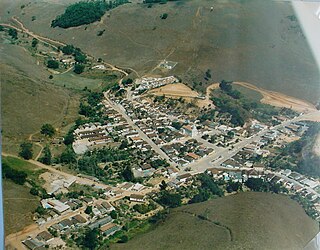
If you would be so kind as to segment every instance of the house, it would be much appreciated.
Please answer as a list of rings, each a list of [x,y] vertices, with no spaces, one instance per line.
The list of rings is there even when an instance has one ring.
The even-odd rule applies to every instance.
[[[51,208],[59,214],[61,214],[66,211],[70,209],[70,206],[66,205],[60,201],[59,200],[51,199],[43,199],[45,200],[41,200],[41,203],[44,208],[49,209]]]
[[[109,216],[107,216],[94,222],[89,225],[89,228],[92,229],[98,228],[103,226],[111,222],[112,220],[113,219]]]
[[[186,174],[183,174],[179,176],[177,176],[177,180],[181,182],[185,182],[191,179],[192,177],[193,176],[189,173],[184,173]]]
[[[87,220],[85,218],[78,214],[78,215],[73,216],[72,219],[76,220],[78,222],[76,223],[83,224],[87,222]]]
[[[144,195],[135,194],[131,194],[129,198],[130,201],[138,202],[142,202],[146,201],[144,199]]]
[[[33,239],[27,239],[21,242],[29,249],[32,250],[36,250],[38,248],[42,247],[44,244],[41,242],[37,240]]]
[[[195,160],[199,159],[200,156],[192,152],[190,152],[186,155],[194,159]]]
[[[101,227],[100,230],[104,236],[108,236],[112,235],[116,232],[122,229],[121,228],[119,225],[112,223],[108,223],[110,224],[107,224]]]
[[[70,228],[73,224],[71,220],[69,219],[65,219],[59,222],[59,223],[62,227],[64,229]]]
[[[37,240],[46,242],[47,243],[51,241],[53,239],[54,239],[53,235],[52,235],[47,231],[43,231],[39,233],[36,237]]]
[[[101,207],[102,206],[108,211],[106,212],[110,212],[116,209],[109,203],[110,202],[105,201],[101,203]]]

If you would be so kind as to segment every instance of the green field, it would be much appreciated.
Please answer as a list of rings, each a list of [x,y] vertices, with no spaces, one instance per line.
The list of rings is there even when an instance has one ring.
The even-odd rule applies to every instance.
[[[164,58],[171,61],[178,62],[177,66],[166,74],[175,74],[180,76],[191,85],[195,82],[202,81],[202,89],[210,83],[219,81],[223,79],[248,82],[258,86],[308,100],[315,103],[319,97],[319,74],[316,64],[291,6],[290,2],[248,0],[244,1],[228,0],[211,2],[204,0],[170,2],[163,4],[156,4],[149,8],[145,5],[134,2],[114,9],[99,22],[70,29],[50,28],[51,21],[59,14],[63,13],[68,4],[61,1],[33,1],[21,11],[19,3],[4,6],[3,12],[10,9],[11,14],[3,13],[4,20],[12,15],[16,15],[31,29],[35,32],[67,43],[71,43],[94,56],[99,57],[115,65],[134,68],[142,75],[148,73],[160,73],[151,70]],[[207,69],[211,69],[212,77],[208,82],[204,78],[204,74]],[[159,17],[164,13],[168,13],[168,18],[164,20]],[[106,29],[102,36],[97,36],[97,32]],[[37,16],[36,21],[31,21],[33,16]],[[214,11],[210,11],[210,6],[214,6]]]
[[[271,249],[276,250],[291,249],[301,249],[317,234],[319,227],[316,222],[309,218],[298,204],[285,196],[267,193],[262,193],[246,192],[201,203],[184,206],[172,210],[165,222],[158,225],[155,229],[137,237],[125,244],[118,244],[112,245],[111,249],[142,249],[164,249]],[[197,216],[202,216],[202,219]]]
[[[7,180],[3,180],[3,189],[4,209],[5,231],[6,235],[16,232],[33,223],[32,214],[39,204],[38,198],[34,196],[29,193],[29,188],[16,184],[11,181]]]

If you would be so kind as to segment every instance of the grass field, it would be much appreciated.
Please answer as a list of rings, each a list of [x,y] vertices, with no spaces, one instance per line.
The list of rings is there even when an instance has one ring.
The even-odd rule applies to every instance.
[[[205,0],[179,1],[160,5],[156,4],[149,8],[145,5],[134,3],[124,5],[110,11],[110,16],[105,15],[101,22],[70,29],[50,28],[51,21],[59,14],[63,12],[67,4],[60,1],[43,1],[33,2],[21,10],[19,4],[6,4],[3,9],[3,21],[13,15],[18,16],[25,24],[29,28],[35,32],[68,43],[72,43],[96,57],[100,57],[107,61],[119,66],[126,66],[134,68],[141,74],[158,74],[157,70],[152,71],[164,57],[168,60],[178,62],[177,66],[167,74],[175,74],[181,76],[183,80],[192,86],[194,82],[203,81],[202,85],[197,87],[202,90],[212,82],[218,82],[223,79],[248,82],[260,87],[316,102],[319,97],[319,73],[312,55],[298,22],[293,16],[294,12],[289,2],[275,1],[241,1],[233,0],[217,1],[212,3]],[[207,69],[211,69],[212,77],[208,82],[204,78],[204,74]],[[164,13],[168,13],[168,18],[163,20],[159,17]],[[97,31],[106,29],[102,36],[97,36]],[[32,16],[36,16],[36,20],[31,22]],[[213,4],[214,11],[209,10]],[[10,14],[4,12],[10,10]]]
[[[59,131],[77,118],[80,95],[73,91],[51,84],[48,80],[49,73],[42,66],[38,66],[36,60],[25,50],[20,46],[8,44],[0,44],[1,95],[3,142],[3,151],[15,154],[19,151],[19,144],[23,141],[28,139],[30,135],[39,132],[41,127],[45,123],[52,123]],[[34,152],[40,150],[34,144]]]
[[[141,245],[145,249],[271,249],[275,250],[280,249],[302,249],[314,236],[318,232],[319,228],[316,222],[311,220],[297,203],[284,196],[267,193],[262,193],[246,192],[213,200],[207,202],[184,206],[172,210],[165,222],[161,224],[155,229],[134,238],[126,244],[115,244],[110,249],[141,249]],[[199,215],[207,219],[199,219]]]
[[[18,185],[8,180],[3,180],[3,190],[4,208],[5,230],[5,234],[8,235],[15,232],[22,230],[26,226],[33,223],[32,217],[32,213],[36,208],[39,204],[38,198],[34,196],[29,193],[29,188],[24,186]]]

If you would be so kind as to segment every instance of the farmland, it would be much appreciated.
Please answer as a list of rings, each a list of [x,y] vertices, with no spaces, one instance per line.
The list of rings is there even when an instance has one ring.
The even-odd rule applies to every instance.
[[[98,58],[99,57],[115,65],[135,68],[141,75],[150,73],[157,74],[157,70],[151,71],[164,59],[178,63],[169,73],[181,76],[183,80],[192,86],[195,81],[197,90],[203,91],[212,82],[218,82],[223,79],[248,82],[257,86],[307,100],[314,103],[318,101],[319,85],[319,74],[314,60],[291,6],[288,2],[262,1],[246,1],[240,2],[232,0],[215,2],[212,13],[206,0],[172,2],[162,5],[154,5],[149,9],[146,5],[133,3],[124,5],[112,10],[99,21],[92,24],[64,30],[57,28],[50,28],[51,21],[58,15],[62,13],[67,5],[53,2],[33,2],[21,10],[19,5],[13,7],[8,5],[4,10],[10,9],[11,13],[17,16],[29,28],[35,32],[67,43],[71,43]],[[204,74],[207,69],[212,69],[212,79],[204,80]],[[168,13],[168,18],[164,20],[158,17],[164,13]],[[105,30],[102,36],[96,36],[100,30]],[[4,12],[4,18],[10,18],[8,14]],[[32,16],[36,16],[36,20],[32,22]],[[273,12],[273,19],[268,15]]]
[[[159,226],[143,235],[138,236],[127,243],[114,245],[111,249],[140,249],[141,245],[146,249],[208,249],[214,247],[217,249],[300,249],[317,233],[318,227],[316,223],[309,218],[298,204],[284,196],[267,193],[257,193],[249,192],[217,199],[202,203],[184,206],[172,210],[164,223],[160,223]],[[199,215],[207,219],[199,219]]]

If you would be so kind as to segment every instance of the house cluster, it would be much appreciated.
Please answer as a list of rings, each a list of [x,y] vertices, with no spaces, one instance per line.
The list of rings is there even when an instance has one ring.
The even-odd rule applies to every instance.
[[[138,79],[135,80],[136,88],[133,93],[137,95],[143,91],[148,90],[159,87],[169,84],[171,84],[179,82],[179,81],[176,77],[172,76],[168,76],[168,77],[161,78],[145,77]]]
[[[194,139],[190,139],[188,140],[187,140],[183,143],[179,142],[168,144],[161,147],[162,150],[175,162],[179,165],[181,166],[185,166],[188,164],[208,155],[214,151],[212,148],[205,147],[203,144],[198,141]]]

